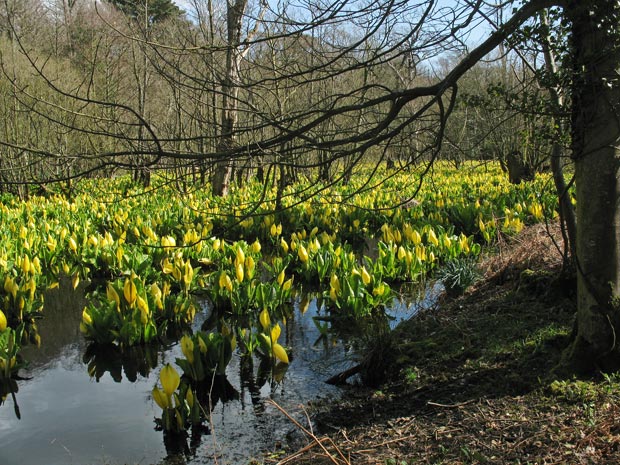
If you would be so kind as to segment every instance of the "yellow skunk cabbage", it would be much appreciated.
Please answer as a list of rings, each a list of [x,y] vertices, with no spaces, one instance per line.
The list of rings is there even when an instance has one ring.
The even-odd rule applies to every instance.
[[[272,346],[273,355],[279,360],[286,364],[289,364],[289,361],[288,356],[285,350],[280,344],[276,343],[275,342]]]
[[[365,267],[362,267],[361,274],[362,280],[364,284],[365,285],[369,285],[371,281],[371,277]]]
[[[165,409],[171,406],[168,397],[164,392],[156,387],[154,387],[152,391],[152,396],[154,400],[160,408]]]
[[[304,246],[303,245],[299,245],[298,252],[298,256],[301,262],[303,263],[307,263],[309,258],[308,253]]]
[[[180,377],[177,371],[168,363],[162,369],[160,373],[160,379],[163,389],[167,396],[171,396],[175,392],[178,387],[180,383]]]
[[[264,330],[265,330],[269,327],[270,323],[270,319],[269,314],[267,308],[264,308],[261,312],[259,316],[259,320],[263,329]]]
[[[181,342],[181,348],[184,355],[191,365],[194,363],[194,344],[192,340],[188,335],[184,335],[181,339],[180,344]]]
[[[132,279],[126,279],[125,282],[123,292],[125,298],[128,304],[132,307],[136,301],[137,297],[137,289],[135,284]]]
[[[7,326],[7,319],[4,313],[0,309],[0,332],[2,332],[6,330]]]

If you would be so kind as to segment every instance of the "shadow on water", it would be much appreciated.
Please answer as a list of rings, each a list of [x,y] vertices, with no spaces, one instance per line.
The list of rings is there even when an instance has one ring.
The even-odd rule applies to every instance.
[[[72,290],[67,282],[60,289],[47,292],[44,317],[38,324],[42,343],[40,348],[25,347],[22,354],[30,363],[19,375],[29,379],[19,380],[17,398],[21,408],[21,421],[16,418],[7,401],[0,408],[0,462],[4,465],[43,463],[50,465],[83,464],[157,463],[161,465],[227,463],[244,463],[278,443],[286,443],[293,428],[275,407],[265,400],[273,399],[300,421],[305,422],[305,414],[298,405],[322,398],[332,400],[340,395],[339,389],[324,382],[327,378],[356,364],[355,331],[346,323],[331,319],[320,299],[308,297],[297,303],[283,331],[283,341],[292,355],[290,365],[273,368],[259,358],[234,354],[225,376],[215,376],[196,394],[209,411],[208,422],[191,430],[187,436],[171,436],[157,430],[155,418],[162,413],[151,397],[151,391],[158,381],[159,367],[183,356],[177,343],[167,347],[143,346],[125,349],[115,346],[88,346],[79,331],[82,310],[86,304],[83,294]],[[379,324],[390,326],[420,310],[425,300],[432,301],[434,291],[420,299],[419,291],[404,290]],[[209,312],[205,303],[205,310],[197,315],[195,330],[201,326]]]

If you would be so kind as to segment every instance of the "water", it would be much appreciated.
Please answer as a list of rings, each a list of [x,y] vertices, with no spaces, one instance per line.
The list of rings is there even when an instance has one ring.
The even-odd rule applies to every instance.
[[[312,318],[323,313],[314,299],[304,314],[296,307],[283,332],[281,341],[291,349],[292,360],[283,380],[276,384],[258,383],[255,366],[250,368],[237,353],[228,366],[226,383],[230,400],[213,405],[210,422],[203,431],[190,437],[186,443],[172,444],[164,440],[164,433],[155,430],[154,418],[161,412],[151,398],[151,391],[158,379],[159,367],[181,355],[178,345],[150,353],[150,361],[137,365],[128,358],[122,362],[108,354],[98,354],[97,372],[90,377],[86,343],[78,330],[84,300],[74,293],[60,292],[46,299],[45,318],[39,324],[42,341],[41,349],[28,348],[24,354],[31,364],[19,374],[32,379],[19,381],[16,397],[22,419],[17,419],[10,396],[0,408],[0,465],[139,464],[210,464],[243,463],[280,443],[286,444],[289,434],[296,428],[267,399],[272,399],[305,424],[305,415],[299,406],[318,398],[333,400],[342,394],[339,389],[323,381],[355,363],[355,351],[351,345],[335,334],[321,335]],[[395,300],[391,311],[391,326],[420,310],[418,304],[412,306],[406,297]],[[101,364],[102,356],[112,363]]]

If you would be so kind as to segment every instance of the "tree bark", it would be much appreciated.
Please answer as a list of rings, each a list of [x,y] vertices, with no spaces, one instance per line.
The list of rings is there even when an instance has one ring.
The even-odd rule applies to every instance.
[[[574,63],[572,126],[572,150],[575,166],[577,197],[577,240],[578,302],[577,325],[574,342],[567,355],[570,365],[580,371],[611,370],[620,367],[620,352],[617,339],[620,329],[619,295],[620,291],[620,124],[618,111],[620,107],[620,85],[617,74],[620,69],[619,7],[616,1],[604,0],[595,2],[570,1],[566,10],[572,25],[572,47]]]
[[[234,132],[237,121],[239,82],[240,77],[239,72],[240,63],[243,56],[241,48],[241,30],[243,17],[247,4],[247,0],[227,1],[227,47],[225,75],[222,84],[222,98],[221,129],[218,146],[218,151],[221,157],[216,163],[212,184],[212,190],[215,195],[224,196],[228,194],[229,185],[233,174],[233,161],[225,153],[234,148],[235,143]]]

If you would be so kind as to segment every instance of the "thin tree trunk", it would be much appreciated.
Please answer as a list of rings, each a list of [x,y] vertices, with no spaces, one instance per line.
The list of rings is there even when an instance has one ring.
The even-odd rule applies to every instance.
[[[552,123],[556,130],[556,139],[553,143],[551,157],[551,167],[555,186],[558,197],[559,204],[560,218],[563,232],[565,231],[565,239],[568,243],[568,248],[570,251],[570,260],[573,261],[576,253],[577,222],[574,209],[568,191],[568,187],[565,181],[563,169],[561,161],[563,151],[560,142],[560,138],[565,129],[562,123],[558,117],[552,115]],[[552,46],[549,31],[550,26],[546,10],[541,11],[541,23],[548,29],[543,38],[543,47],[545,62],[545,67],[548,73],[557,77],[558,71],[555,58],[552,52]],[[549,88],[551,98],[552,114],[557,115],[561,114],[563,103],[563,98],[559,91],[554,85]],[[565,269],[569,264],[566,255],[564,261]]]

